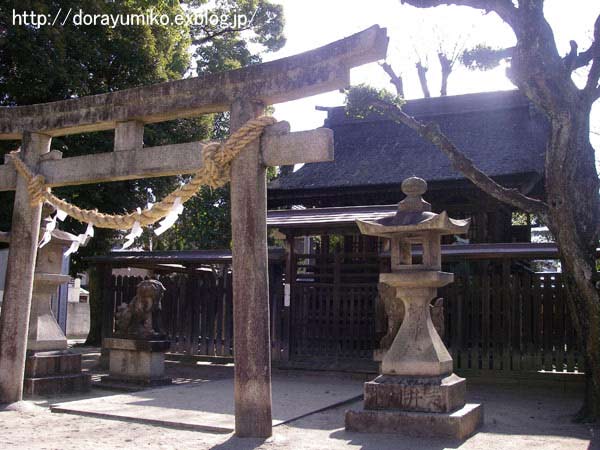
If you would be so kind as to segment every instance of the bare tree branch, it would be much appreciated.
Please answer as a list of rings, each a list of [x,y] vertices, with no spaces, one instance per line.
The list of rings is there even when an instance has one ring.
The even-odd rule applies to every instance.
[[[584,91],[592,100],[592,101],[597,99],[598,84],[600,77],[600,14],[595,21],[594,30],[594,39],[588,51],[591,53],[592,63]]]
[[[441,73],[442,77],[441,79],[441,83],[440,96],[447,96],[447,87],[448,79],[452,71],[454,61],[446,56],[443,52],[438,52],[438,57],[441,67]]]
[[[572,40],[570,42],[570,51],[563,59],[565,67],[568,71],[573,71],[576,67],[578,56],[578,45],[576,41]]]
[[[505,21],[511,25],[517,22],[517,8],[513,5],[512,0],[401,0],[401,3],[406,3],[419,8],[428,8],[443,5],[449,5],[466,6],[482,10],[488,12],[495,12]]]
[[[429,69],[427,67],[423,65],[421,61],[416,62],[416,67],[420,84],[425,98],[429,98],[430,96],[430,92],[428,87],[428,83],[426,75],[427,70]]]
[[[193,39],[192,42],[193,45],[201,45],[208,42],[212,41],[216,37],[229,33],[243,32],[251,28],[251,26],[248,26],[240,28],[224,28],[220,30],[213,33],[209,33],[206,29],[202,30],[206,33],[206,36],[202,38],[198,39]]]
[[[543,222],[547,220],[549,208],[545,202],[526,196],[517,190],[503,187],[477,168],[471,160],[463,154],[439,128],[438,124],[423,124],[405,113],[397,106],[383,100],[373,100],[373,105],[385,115],[407,126],[415,131],[422,137],[433,144],[449,158],[454,168],[460,172],[478,187],[491,196],[526,212],[538,215]]]
[[[589,48],[585,51],[578,54],[574,64],[573,70],[582,67],[586,66],[593,58],[599,56],[600,46],[600,14],[596,20],[594,24],[593,40]]]
[[[397,95],[404,98],[404,94],[403,81],[401,75],[396,74],[392,68],[386,61],[380,64],[382,68],[390,78],[390,81],[395,87]]]

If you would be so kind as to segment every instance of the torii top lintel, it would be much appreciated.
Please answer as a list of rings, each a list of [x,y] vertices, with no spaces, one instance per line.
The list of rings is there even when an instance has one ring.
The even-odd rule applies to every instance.
[[[136,120],[145,123],[150,123],[229,110],[233,101],[240,98],[260,101],[267,105],[293,100],[349,86],[349,68],[386,58],[388,40],[386,29],[375,25],[359,33],[310,51],[289,57],[240,69],[103,94],[43,104],[0,108],[0,139],[20,139],[24,131],[38,132],[54,136],[116,128],[117,122]]]

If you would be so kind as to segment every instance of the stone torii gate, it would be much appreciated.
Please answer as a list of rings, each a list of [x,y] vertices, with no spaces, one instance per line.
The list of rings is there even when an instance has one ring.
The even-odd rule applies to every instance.
[[[385,29],[374,26],[359,33],[317,49],[290,57],[237,70],[110,93],[50,103],[0,109],[0,139],[21,139],[21,157],[33,171],[44,176],[47,187],[53,187],[191,173],[202,167],[201,142],[143,148],[143,130],[144,124],[231,110],[231,131],[240,128],[245,122],[262,114],[266,106],[347,87],[350,68],[385,58],[388,40]],[[261,139],[247,145],[244,151],[233,161],[231,169],[231,206],[232,210],[235,390],[236,435],[241,436],[269,437],[272,433],[271,386],[266,211],[266,167],[333,159],[333,142],[331,130],[321,129],[305,132],[289,133],[289,124],[279,123],[268,128]],[[16,190],[7,273],[0,323],[0,404],[21,401],[29,318],[42,206],[31,206],[25,180],[17,174],[11,163],[0,167],[0,191]],[[52,137],[115,128],[114,152],[65,158],[57,151],[50,151]]]

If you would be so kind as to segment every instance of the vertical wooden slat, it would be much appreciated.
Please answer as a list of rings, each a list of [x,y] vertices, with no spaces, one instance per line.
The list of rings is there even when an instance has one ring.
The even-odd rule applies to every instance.
[[[543,366],[543,328],[542,301],[543,297],[542,292],[542,281],[539,275],[532,275],[532,318],[533,353],[533,363],[532,370],[540,370]]]
[[[492,350],[492,360],[490,368],[495,371],[499,371],[503,369],[504,360],[505,342],[504,337],[507,326],[505,322],[505,316],[502,311],[505,286],[503,284],[502,273],[498,274],[495,270],[492,273],[491,283],[492,289],[491,294],[492,302],[491,306],[492,312],[492,318],[490,322],[491,334],[493,341],[491,348]]]
[[[210,280],[204,273],[201,276],[197,276],[195,282],[196,286],[200,287],[200,292],[194,297],[194,311],[196,315],[195,322],[199,324],[199,333],[196,333],[195,339],[199,340],[199,351],[206,356],[211,354],[209,342],[210,340],[210,301]]]
[[[482,362],[482,369],[485,370],[489,369],[490,355],[490,285],[489,264],[487,261],[482,263],[482,286],[481,290],[482,294],[481,299],[481,322],[482,354],[481,358]]]
[[[233,301],[232,278],[232,273],[227,271],[226,282],[226,300],[225,304],[226,308],[225,334],[226,338],[225,342],[229,356],[233,356]]]
[[[224,292],[222,270],[219,270],[215,276],[215,297],[216,319],[215,342],[215,354],[218,356],[225,356],[224,351],[223,326],[224,314]]]
[[[521,290],[521,281],[520,272],[510,273],[511,281],[511,286],[509,299],[510,303],[511,327],[510,352],[510,358],[511,370],[517,372],[521,371],[522,344],[521,337],[521,331],[522,309],[523,298]]]
[[[344,300],[344,312],[345,328],[344,333],[347,339],[347,351],[346,356],[351,357],[354,349],[358,354],[360,351],[361,338],[363,338],[364,330],[362,329],[360,320],[363,315],[363,307],[364,301],[357,288],[350,288],[345,291],[343,296]]]
[[[204,323],[205,319],[204,305],[209,300],[210,292],[209,281],[207,276],[202,272],[196,271],[193,266],[187,275],[189,286],[187,293],[191,315],[189,319],[191,323],[190,326],[188,348],[188,354],[193,355],[200,354],[213,356],[208,349],[206,343],[207,328]]]
[[[553,323],[554,335],[555,359],[555,370],[561,372],[565,370],[565,350],[566,344],[565,305],[562,287],[562,274],[555,274],[554,297],[554,304],[555,314]]]
[[[102,303],[102,326],[101,335],[102,339],[113,337],[114,327],[115,305],[114,306],[115,292],[115,278],[112,274],[111,267],[105,264],[99,264],[97,267],[97,274],[99,281],[99,287],[102,289],[99,297]]]
[[[544,370],[553,371],[553,328],[552,330],[554,313],[553,284],[553,277],[549,274],[544,274],[543,301],[542,305],[543,319],[543,358],[544,362],[543,366]]]
[[[283,342],[284,340],[282,359],[289,362],[291,356],[293,340],[292,329],[293,317],[292,317],[296,292],[296,287],[295,283],[296,277],[296,263],[294,243],[294,238],[291,234],[287,239],[286,250],[287,248],[286,263],[285,282],[289,287],[289,306],[284,305],[283,322]]]
[[[567,371],[571,372],[575,370],[576,364],[576,353],[575,349],[576,345],[576,337],[575,332],[568,307],[566,303],[567,299],[566,298],[567,292],[565,286],[561,282],[561,290],[563,301],[565,304],[566,317],[565,324],[566,343],[567,347],[566,359]],[[583,369],[579,368],[580,372]],[[564,278],[563,281],[564,284]]]
[[[502,291],[500,300],[502,305],[503,325],[499,333],[502,339],[502,368],[503,372],[507,373],[512,369],[511,360],[513,326],[513,318],[512,309],[518,300],[513,296],[510,259],[502,259],[502,272],[500,282]]]

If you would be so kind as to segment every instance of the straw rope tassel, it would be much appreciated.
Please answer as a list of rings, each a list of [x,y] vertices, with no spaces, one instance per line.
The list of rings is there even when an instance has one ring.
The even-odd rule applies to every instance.
[[[184,203],[195,195],[202,185],[207,185],[214,188],[222,186],[230,180],[230,164],[248,144],[258,138],[267,126],[276,123],[276,119],[268,116],[262,116],[247,122],[223,143],[211,143],[205,146],[202,151],[203,166],[198,172],[194,173],[190,181],[174,190],[162,200],[151,207],[143,210],[121,215],[104,214],[95,210],[83,209],[53,195],[45,184],[44,176],[38,174],[34,174],[19,156],[19,150],[8,153],[18,174],[27,181],[31,204],[46,202],[59,209],[81,222],[86,223],[93,223],[95,227],[123,230],[131,229],[136,221],[142,226],[148,226],[166,217],[170,212],[177,198]]]

